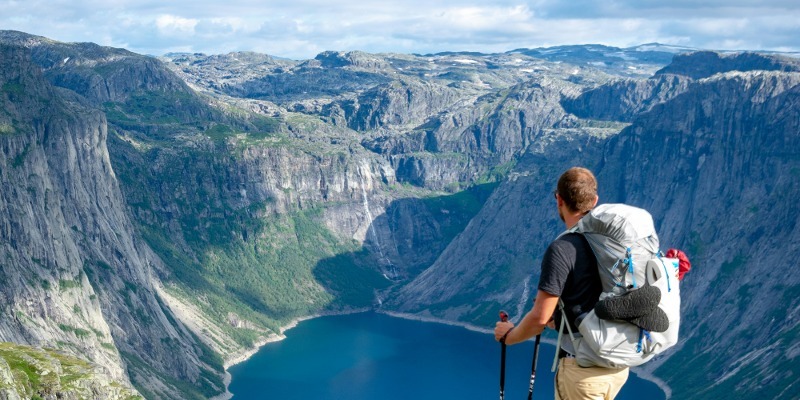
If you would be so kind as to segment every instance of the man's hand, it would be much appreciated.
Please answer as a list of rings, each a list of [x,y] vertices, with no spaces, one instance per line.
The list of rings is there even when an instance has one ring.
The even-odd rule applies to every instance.
[[[540,334],[548,323],[552,318],[558,302],[558,296],[552,295],[546,292],[539,290],[532,310],[527,313],[519,322],[513,333],[507,336],[505,342],[507,345],[511,345],[522,342]],[[515,325],[509,322],[498,322],[494,331],[496,340],[500,340]]]
[[[514,324],[510,322],[497,322],[496,325],[494,332],[496,341],[500,341],[503,337],[510,329],[514,327]]]

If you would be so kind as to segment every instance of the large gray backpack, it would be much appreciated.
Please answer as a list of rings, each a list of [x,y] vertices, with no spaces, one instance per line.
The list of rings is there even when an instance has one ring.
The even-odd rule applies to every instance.
[[[598,317],[593,310],[583,316],[578,325],[579,332],[573,332],[566,323],[573,354],[578,364],[584,367],[597,366],[609,368],[619,368],[641,365],[677,343],[680,318],[680,295],[677,274],[679,260],[662,257],[659,248],[659,242],[651,215],[646,210],[622,204],[604,204],[596,207],[580,220],[578,224],[564,233],[580,233],[586,238],[596,256],[603,289],[600,300],[610,296],[618,296],[646,285],[658,287],[661,292],[661,299],[658,305],[669,318],[669,328],[663,332],[649,332],[630,322],[619,320],[605,320]],[[562,315],[557,344],[561,348],[562,334],[567,316],[561,303]]]

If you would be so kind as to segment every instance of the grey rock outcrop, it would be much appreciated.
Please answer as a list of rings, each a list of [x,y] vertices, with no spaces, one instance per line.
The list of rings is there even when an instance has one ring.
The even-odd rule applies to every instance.
[[[10,400],[29,398],[76,400],[93,398],[114,399],[126,400],[141,399],[133,391],[108,376],[101,367],[61,352],[50,349],[39,349],[7,343],[0,343],[0,398]]]
[[[334,124],[347,126],[355,131],[365,131],[386,128],[400,129],[417,126],[423,123],[429,116],[437,114],[450,106],[463,96],[458,91],[443,85],[427,82],[398,80],[390,83],[379,85],[359,95],[356,99],[334,102],[322,108],[321,115],[329,117]]]
[[[565,98],[561,103],[567,111],[579,117],[584,118],[629,122],[638,115],[651,109],[655,106],[665,102],[686,91],[692,79],[680,75],[660,74],[644,80],[630,79],[612,82],[587,91],[574,98]]]
[[[166,396],[180,392],[167,384],[159,388],[148,387],[148,381],[157,381],[164,375],[187,381],[197,381],[203,368],[215,371],[199,359],[204,353],[201,345],[162,305],[155,293],[158,282],[154,273],[161,261],[135,236],[106,148],[107,131],[104,114],[73,100],[71,96],[49,85],[31,62],[30,50],[17,47],[0,46],[3,53],[0,75],[3,109],[0,160],[3,192],[0,204],[0,243],[4,254],[3,293],[6,318],[1,319],[0,336],[3,340],[65,349],[102,365],[110,376],[123,382],[133,380],[139,389]],[[220,376],[216,390],[224,390]]]
[[[728,54],[710,51],[700,51],[681,54],[674,57],[673,62],[656,72],[656,74],[668,74],[683,75],[695,79],[706,78],[716,74],[734,71],[772,71],[795,72],[800,71],[800,60],[784,56],[766,55],[751,52],[733,53]]]

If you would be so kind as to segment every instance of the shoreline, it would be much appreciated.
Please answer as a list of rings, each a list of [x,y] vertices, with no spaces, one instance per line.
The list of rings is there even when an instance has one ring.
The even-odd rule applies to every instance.
[[[637,368],[637,370],[630,371],[639,377],[639,378],[644,379],[653,383],[657,386],[664,392],[666,400],[671,400],[672,391],[668,384],[661,379],[657,377],[650,372],[642,370]]]
[[[291,320],[286,326],[281,326],[278,334],[273,333],[266,337],[260,339],[255,342],[253,347],[244,349],[238,352],[232,353],[230,357],[224,359],[223,364],[224,374],[223,383],[225,387],[225,392],[213,397],[208,400],[228,400],[233,397],[233,393],[229,391],[229,386],[232,380],[232,376],[229,371],[229,368],[247,360],[261,350],[262,347],[270,343],[281,341],[286,338],[285,332],[295,327],[301,322],[316,317],[312,316],[302,317]]]
[[[319,317],[354,314],[368,312],[373,312],[403,319],[429,323],[434,323],[458,327],[479,333],[492,334],[492,329],[479,327],[468,323],[442,320],[437,318],[377,309],[364,308],[347,311],[315,314],[293,319],[285,326],[280,327],[280,333],[271,335],[256,342],[254,347],[235,353],[225,360],[223,364],[225,373],[224,383],[225,387],[225,392],[208,400],[229,400],[234,395],[228,390],[232,377],[229,368],[245,361],[261,350],[262,347],[270,343],[280,341],[286,338],[285,332],[295,327],[301,322]],[[630,371],[638,377],[653,383],[664,392],[666,400],[671,400],[672,389],[663,380],[657,377],[650,372],[637,368]],[[541,342],[556,346],[556,341],[550,338],[542,338]]]
[[[286,338],[285,332],[294,328],[301,322],[321,317],[329,316],[354,314],[371,311],[367,308],[347,311],[313,314],[306,316],[294,318],[285,325],[280,327],[278,334],[273,333],[266,337],[257,340],[252,347],[235,352],[224,358],[223,365],[225,376],[223,380],[225,388],[225,392],[209,398],[209,400],[228,400],[234,396],[229,390],[232,377],[228,369],[247,360],[258,352],[265,345],[283,340]]]

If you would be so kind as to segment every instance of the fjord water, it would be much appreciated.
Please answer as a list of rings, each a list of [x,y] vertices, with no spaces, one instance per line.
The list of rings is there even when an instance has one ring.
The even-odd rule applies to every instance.
[[[386,315],[369,312],[356,314],[323,317],[305,321],[288,331],[286,340],[268,344],[248,360],[230,368],[232,380],[229,388],[235,400],[262,399],[388,400],[495,399],[499,393],[500,347],[490,334],[476,332],[453,326],[395,318]],[[533,341],[508,347],[506,371],[506,399],[522,399],[527,396],[533,349]],[[553,375],[550,371],[554,347],[541,343],[535,386],[534,399],[553,399]],[[631,375],[617,400],[664,399],[665,395],[655,384]]]

